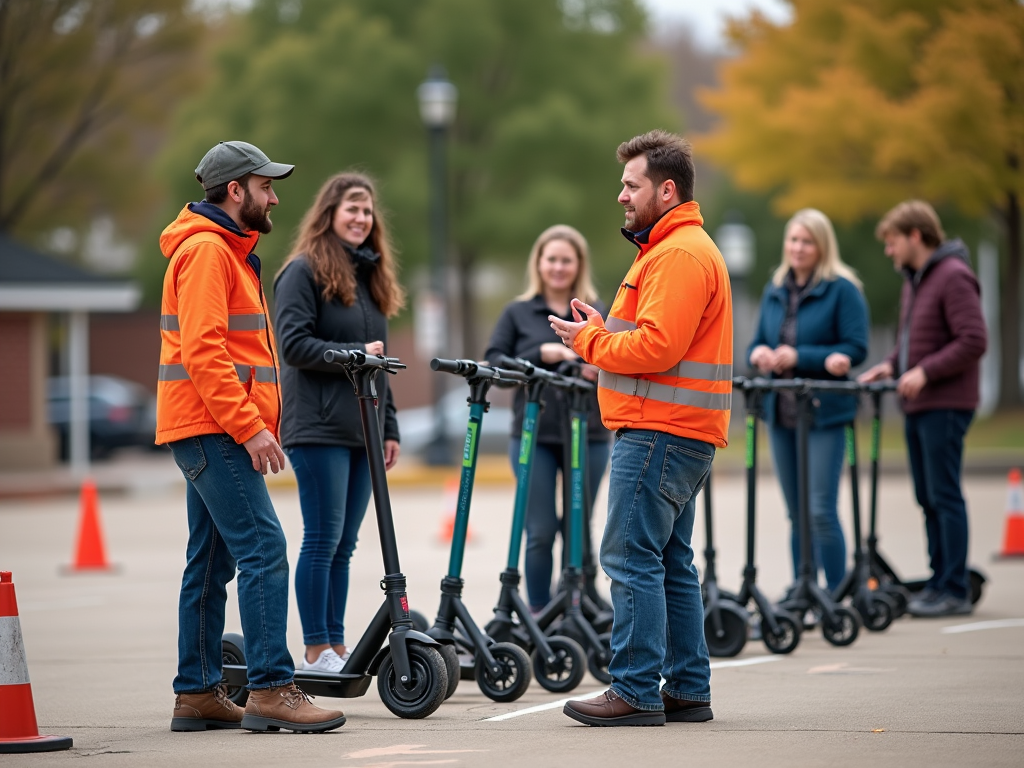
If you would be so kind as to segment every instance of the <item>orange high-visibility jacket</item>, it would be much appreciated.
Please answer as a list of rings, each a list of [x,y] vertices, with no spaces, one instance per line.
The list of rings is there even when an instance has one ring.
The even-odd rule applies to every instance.
[[[163,283],[156,442],[160,444],[202,434],[227,433],[240,444],[266,427],[277,437],[280,417],[279,379],[274,340],[255,257],[249,258],[259,238],[256,231],[240,236],[186,207],[160,236],[161,252],[170,260]]]
[[[600,368],[598,394],[604,426],[612,430],[623,428],[657,430],[726,447],[731,405],[733,328],[730,280],[722,255],[702,227],[703,221],[696,202],[687,202],[672,209],[655,224],[646,242],[636,242],[641,249],[618,291],[604,326],[590,323],[575,338],[574,349],[582,358]]]

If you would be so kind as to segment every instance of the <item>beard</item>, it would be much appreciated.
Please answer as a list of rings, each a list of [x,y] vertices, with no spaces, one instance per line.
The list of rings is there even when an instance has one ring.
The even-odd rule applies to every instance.
[[[269,213],[269,208],[265,209],[258,205],[255,200],[249,193],[248,188],[244,192],[244,197],[241,208],[239,212],[239,217],[245,229],[257,231],[261,234],[267,234],[271,232],[273,225]]]
[[[627,230],[635,233],[643,231],[654,224],[660,217],[656,199],[652,197],[650,201],[641,208],[635,208],[633,212],[633,222],[626,220],[626,226]]]

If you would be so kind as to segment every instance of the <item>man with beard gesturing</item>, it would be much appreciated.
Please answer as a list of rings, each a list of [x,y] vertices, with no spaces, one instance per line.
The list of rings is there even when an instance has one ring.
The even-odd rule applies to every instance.
[[[611,459],[607,524],[601,547],[600,562],[610,578],[614,617],[611,640],[610,689],[593,699],[567,702],[563,712],[575,720],[593,726],[662,725],[668,722],[704,722],[712,719],[709,658],[703,630],[703,605],[691,544],[696,495],[706,482],[717,447],[726,447],[732,388],[732,314],[730,282],[722,255],[703,229],[699,206],[693,199],[694,169],[690,144],[680,137],[657,129],[619,145],[617,155],[624,168],[619,199],[625,210],[624,236],[640,250],[616,294],[606,322],[593,307],[573,298],[574,323],[549,315],[553,330],[585,361],[599,367],[598,396],[604,425],[617,434]]]
[[[171,731],[199,731],[228,728],[322,732],[344,725],[344,714],[315,707],[293,682],[294,666],[286,645],[288,574],[285,538],[262,476],[283,469],[284,455],[278,441],[280,398],[275,345],[260,277],[261,263],[254,250],[260,236],[271,231],[270,209],[278,203],[272,181],[289,177],[295,166],[274,163],[252,144],[231,140],[211,148],[195,172],[205,191],[205,201],[188,204],[160,236],[161,251],[169,260],[163,286],[156,443],[168,445],[187,482],[188,546],[179,600],[178,673],[172,685],[176,695]],[[226,698],[222,677],[222,647],[227,585],[238,569],[238,601],[243,631],[250,693],[244,710]]]

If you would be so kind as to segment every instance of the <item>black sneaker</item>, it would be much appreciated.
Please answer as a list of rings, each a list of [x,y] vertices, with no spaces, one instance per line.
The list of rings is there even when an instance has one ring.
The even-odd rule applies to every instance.
[[[970,615],[973,611],[973,605],[969,596],[965,597],[957,597],[949,593],[938,596],[930,602],[917,604],[912,602],[908,607],[908,612],[915,617],[924,618],[934,618],[950,616]]]

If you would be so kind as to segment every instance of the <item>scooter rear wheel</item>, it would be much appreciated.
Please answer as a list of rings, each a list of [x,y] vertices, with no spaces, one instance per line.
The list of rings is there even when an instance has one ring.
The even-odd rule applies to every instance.
[[[244,642],[242,636],[234,633],[227,633],[222,638],[222,664],[246,666],[246,660],[244,652]],[[249,693],[248,687],[227,687],[227,698],[240,707],[245,707]]]
[[[709,655],[715,657],[733,657],[739,654],[745,645],[748,633],[746,611],[739,606],[720,599],[717,605],[707,611],[704,620],[704,632]],[[715,616],[713,612],[717,612],[721,628],[721,634],[717,633],[715,629]]]
[[[611,658],[611,650],[610,645],[611,633],[605,633],[598,636],[601,643],[601,649],[596,649],[588,646],[587,653],[588,669],[593,676],[601,683],[608,685],[612,682],[612,677],[608,671],[608,664]]]
[[[412,675],[412,686],[407,690],[403,689],[401,695],[398,689],[402,684],[397,680],[392,657],[390,653],[385,656],[378,671],[378,691],[382,701],[393,714],[405,719],[421,719],[435,712],[444,700],[448,682],[445,662],[439,651],[432,647],[409,643],[407,647]]]
[[[779,630],[777,634],[772,632],[770,624],[766,619],[762,618],[761,623],[762,640],[770,652],[778,654],[787,654],[792,652],[799,644],[801,636],[801,627],[799,621],[787,613],[779,612],[774,614],[774,618]]]
[[[837,606],[834,610],[836,617],[836,622],[829,622],[826,615],[822,617],[822,631],[825,639],[831,644],[838,647],[850,645],[857,639],[862,621],[859,614],[855,609],[843,606]]]
[[[460,662],[457,650],[454,644],[448,643],[440,643],[437,649],[445,663],[447,676],[448,676],[447,686],[444,698],[446,700],[452,696],[457,689],[460,679]]]
[[[547,640],[556,658],[551,665],[544,659],[539,648],[534,650],[532,658],[534,675],[540,685],[547,691],[558,693],[568,692],[577,687],[585,674],[587,662],[584,650],[577,642],[569,638],[554,636]]]
[[[522,649],[512,643],[496,643],[487,648],[501,669],[500,675],[494,676],[482,656],[478,655],[475,667],[475,676],[480,689],[488,698],[498,702],[510,702],[518,699],[525,693],[530,683],[531,674],[529,657]]]

